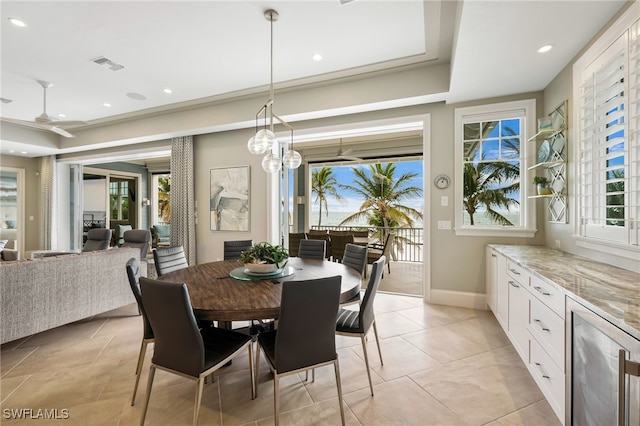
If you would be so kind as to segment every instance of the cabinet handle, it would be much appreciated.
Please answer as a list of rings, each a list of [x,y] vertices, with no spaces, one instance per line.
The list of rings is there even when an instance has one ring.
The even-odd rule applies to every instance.
[[[495,258],[496,256],[497,258],[497,255],[492,253],[491,256]]]
[[[534,363],[543,378],[550,379],[550,376],[545,372],[540,363],[536,362]]]
[[[550,331],[550,330],[542,321],[538,319],[534,319],[534,322],[539,325],[542,330],[545,331]]]
[[[538,286],[534,286],[534,289],[541,293],[541,294],[546,296],[550,296],[551,294],[545,291],[540,287]]]
[[[626,400],[626,375],[640,376],[640,363],[631,361],[626,359],[626,349],[619,349],[618,395],[618,426],[625,426]]]
[[[513,273],[517,275],[520,275],[520,273],[516,270],[512,268],[508,269]]]
[[[512,286],[516,288],[519,288],[520,286],[515,284],[515,282],[513,281],[508,281],[508,283]]]

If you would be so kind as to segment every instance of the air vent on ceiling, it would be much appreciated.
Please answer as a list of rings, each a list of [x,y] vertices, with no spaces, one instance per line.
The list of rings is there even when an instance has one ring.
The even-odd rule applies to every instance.
[[[99,65],[108,65],[110,70],[115,71],[116,71],[120,70],[124,68],[124,66],[119,64],[112,61],[102,56],[91,60],[93,62]]]

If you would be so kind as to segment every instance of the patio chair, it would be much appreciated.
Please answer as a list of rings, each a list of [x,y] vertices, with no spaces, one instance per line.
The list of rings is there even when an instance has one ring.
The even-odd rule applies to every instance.
[[[391,249],[393,245],[394,241],[394,234],[388,234],[385,241],[384,245],[374,244],[369,245],[368,249],[367,260],[367,264],[372,264],[384,255],[389,274],[390,272],[390,267]],[[366,276],[366,270],[365,272],[365,278]],[[384,277],[384,271],[382,276]]]

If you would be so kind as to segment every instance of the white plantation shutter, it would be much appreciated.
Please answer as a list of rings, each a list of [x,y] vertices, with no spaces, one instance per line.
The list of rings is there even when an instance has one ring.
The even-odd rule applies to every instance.
[[[638,244],[638,230],[640,215],[640,145],[638,132],[640,127],[639,105],[640,99],[640,40],[638,33],[640,22],[637,21],[580,73],[580,96],[578,100],[579,117],[578,124],[578,198],[579,232],[584,237],[601,239],[626,244]]]

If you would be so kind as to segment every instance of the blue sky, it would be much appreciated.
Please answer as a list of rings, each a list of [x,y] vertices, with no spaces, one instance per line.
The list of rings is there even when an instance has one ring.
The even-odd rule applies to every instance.
[[[329,212],[357,212],[363,201],[362,197],[357,193],[339,188],[338,191],[345,199],[342,203],[332,198],[328,199]],[[416,160],[414,161],[401,161],[403,162],[394,161],[396,168],[395,176],[400,176],[407,172],[412,172],[417,173],[417,176],[407,184],[423,188],[423,164],[422,160]],[[337,166],[332,168],[337,181],[344,184],[353,185],[354,175],[352,169],[355,167],[360,167],[368,170],[369,166],[365,164],[357,164],[352,166]],[[423,207],[423,197],[412,200],[406,200],[403,204],[422,211]],[[314,212],[318,212],[318,204],[314,204],[315,197],[313,197],[311,207]]]

